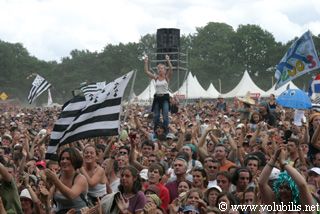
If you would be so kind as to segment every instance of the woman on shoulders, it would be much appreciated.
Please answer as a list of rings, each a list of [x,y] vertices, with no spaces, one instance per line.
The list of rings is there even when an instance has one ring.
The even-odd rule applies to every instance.
[[[152,110],[154,114],[154,128],[158,126],[160,122],[160,111],[162,111],[163,121],[163,126],[164,126],[166,130],[165,129],[166,134],[168,133],[169,117],[169,106],[170,100],[169,91],[169,87],[168,85],[172,75],[172,65],[170,59],[170,58],[167,54],[165,57],[169,68],[167,70],[165,65],[161,63],[157,65],[158,74],[156,75],[149,71],[149,63],[147,55],[144,60],[144,70],[148,77],[155,80],[155,91],[154,98],[152,106]]]

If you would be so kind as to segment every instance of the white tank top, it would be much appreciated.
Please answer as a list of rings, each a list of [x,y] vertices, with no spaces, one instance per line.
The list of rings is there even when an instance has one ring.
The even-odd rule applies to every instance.
[[[166,79],[160,80],[156,79],[155,84],[155,93],[158,94],[167,94],[169,93],[168,86],[168,81],[167,83]]]

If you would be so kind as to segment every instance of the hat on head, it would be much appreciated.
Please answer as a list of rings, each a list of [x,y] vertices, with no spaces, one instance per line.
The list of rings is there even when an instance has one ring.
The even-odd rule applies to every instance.
[[[28,190],[29,189],[23,189],[20,194],[20,195],[21,200],[23,198],[28,199],[32,201],[31,195],[30,194]]]
[[[156,194],[151,194],[146,197],[150,197],[157,206],[158,207],[160,207],[162,203],[162,202],[158,195]]]
[[[183,212],[190,212],[198,214],[200,213],[198,209],[192,205],[186,205],[183,210]]]
[[[18,143],[14,145],[14,148],[21,147],[22,149],[22,145]]]
[[[190,143],[183,146],[188,146],[192,151],[192,153],[195,153],[197,150],[195,145]]]
[[[318,167],[314,167],[310,169],[309,172],[310,174],[310,172],[314,172],[318,175],[320,175],[320,168]]]
[[[214,189],[218,190],[219,193],[223,192],[222,191],[221,187],[215,184],[209,184],[207,188],[207,192],[208,191],[212,189]]]
[[[242,123],[239,123],[236,127],[236,129],[241,129],[245,127],[246,126]]]
[[[34,165],[39,166],[45,168],[46,168],[46,162],[43,160],[36,162],[36,164]]]
[[[139,174],[140,174],[140,177],[145,180],[148,180],[148,169],[142,169]]]
[[[4,134],[2,138],[8,139],[8,140],[12,141],[12,136],[10,134],[6,133],[7,134]]]
[[[168,139],[175,139],[176,138],[174,134],[172,133],[168,133],[166,137]]]
[[[255,104],[255,100],[250,97],[250,92],[247,92],[246,96],[241,98],[240,96],[238,99],[238,100],[242,102],[250,105],[254,105]]]
[[[152,184],[153,185],[149,185],[147,189],[146,187],[145,193],[148,191],[150,191],[155,194],[158,195],[160,194],[160,190],[156,185]]]

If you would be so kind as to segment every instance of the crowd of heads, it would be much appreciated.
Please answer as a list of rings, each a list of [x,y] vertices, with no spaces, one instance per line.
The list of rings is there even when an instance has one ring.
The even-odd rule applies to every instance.
[[[275,203],[311,204],[309,196],[315,204],[319,201],[320,175],[320,113],[312,110],[305,111],[303,121],[299,124],[295,119],[295,110],[283,108],[275,103],[274,95],[266,100],[258,101],[254,103],[235,99],[228,102],[220,96],[217,100],[205,101],[198,101],[185,105],[180,104],[179,111],[169,114],[170,122],[167,128],[160,124],[154,127],[150,107],[133,104],[123,107],[127,113],[126,122],[122,117],[118,136],[104,136],[81,140],[59,147],[55,158],[51,160],[45,159],[52,129],[60,113],[60,108],[24,108],[12,105],[3,105],[0,114],[0,135],[1,139],[0,154],[0,212],[13,213],[114,213],[114,209],[121,213],[253,213],[247,210],[233,210],[230,205],[270,204],[269,195]],[[222,202],[228,205],[225,210],[219,206]],[[117,206],[108,206],[114,202]],[[8,187],[10,191],[3,191]]]

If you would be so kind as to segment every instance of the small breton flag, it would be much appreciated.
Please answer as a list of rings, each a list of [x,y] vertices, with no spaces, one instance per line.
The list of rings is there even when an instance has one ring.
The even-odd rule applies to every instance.
[[[42,77],[39,75],[37,75],[32,84],[32,86],[29,93],[28,98],[28,102],[31,104],[34,100],[51,86],[51,84]]]
[[[81,139],[103,136],[113,136],[119,134],[120,120],[120,115],[122,111],[122,107],[121,104],[123,95],[127,85],[133,73],[133,70],[106,85],[102,90],[94,95],[91,100],[86,100],[85,97],[76,97],[64,105],[60,117],[55,124],[51,135],[51,139],[47,151],[46,158],[48,159],[55,154],[60,146],[74,142]]]
[[[87,99],[93,97],[97,92],[98,94],[98,92],[103,90],[103,87],[104,89],[106,85],[106,81],[104,81],[102,82],[93,83],[86,85],[82,86],[80,89],[83,93],[84,95]]]

